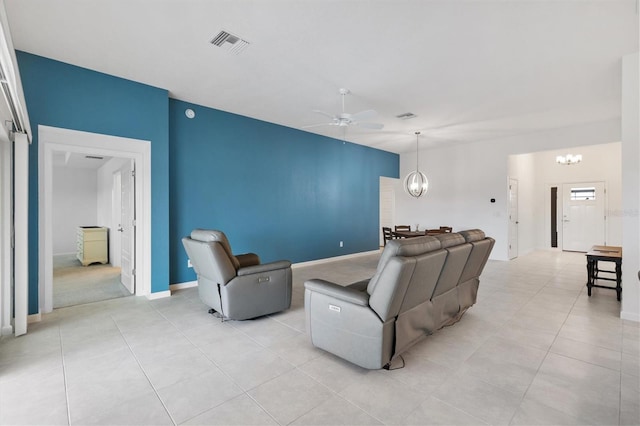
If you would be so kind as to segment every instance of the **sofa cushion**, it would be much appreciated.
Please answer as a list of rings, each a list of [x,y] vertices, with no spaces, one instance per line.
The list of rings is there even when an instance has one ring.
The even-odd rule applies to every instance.
[[[470,230],[460,231],[459,234],[463,236],[466,242],[472,242],[479,241],[485,238],[485,233],[482,231],[478,229],[472,229]]]
[[[441,248],[445,249],[457,245],[464,244],[466,240],[463,236],[458,233],[444,233],[433,236],[441,242]]]
[[[418,237],[403,239],[399,239],[388,241],[379,260],[375,275],[370,280],[366,291],[371,295],[379,278],[381,273],[390,259],[396,256],[411,257],[440,249],[441,247],[440,241],[431,236]]]
[[[232,263],[236,270],[239,268],[240,264],[237,258],[233,254],[231,249],[230,244],[226,236],[223,232],[215,230],[198,229],[194,229],[191,233],[191,238],[195,240],[206,242],[218,242],[223,248],[229,257]]]

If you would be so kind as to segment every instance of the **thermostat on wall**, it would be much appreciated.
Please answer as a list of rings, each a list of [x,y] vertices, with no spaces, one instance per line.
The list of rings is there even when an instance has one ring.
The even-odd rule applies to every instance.
[[[185,110],[185,114],[187,118],[192,119],[195,117],[195,111],[189,108]]]

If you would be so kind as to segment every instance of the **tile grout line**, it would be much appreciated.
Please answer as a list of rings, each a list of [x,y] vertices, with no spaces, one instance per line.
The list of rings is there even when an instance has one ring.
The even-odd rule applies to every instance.
[[[152,306],[156,311],[160,315],[181,335],[208,360],[225,376],[235,384],[242,392],[242,393],[215,406],[207,409],[190,417],[189,419],[185,420],[185,423],[193,419],[194,418],[220,406],[227,402],[237,398],[243,394],[252,400],[270,417],[278,424],[281,424],[260,404],[235,380],[213,359],[212,359],[180,329],[168,318],[164,314],[163,312]],[[241,330],[234,327],[230,323],[230,326],[253,341],[260,346],[267,350],[264,346],[252,339]],[[175,420],[173,425],[176,425]]]
[[[65,397],[67,409],[67,415],[68,425],[71,425],[71,409],[69,399],[69,394],[68,383],[67,379],[66,366],[64,352],[64,345],[60,326],[58,324],[58,334],[60,341],[60,346],[62,366],[65,393]]]
[[[513,421],[518,412],[518,410],[522,404],[526,397],[533,383],[540,372],[540,369],[549,356],[551,354],[558,355],[551,351],[551,349],[558,338],[560,332],[566,323],[569,317],[571,312],[574,308],[583,290],[581,290],[576,297],[571,307],[567,313],[565,318],[563,322],[556,333],[554,339],[549,346],[544,357],[538,366],[532,380],[528,385],[521,398],[518,404],[518,408],[514,412],[509,421],[509,425]],[[550,281],[558,275],[555,272],[554,274],[536,294],[536,295],[540,293],[544,288],[546,288]],[[570,415],[568,412],[564,414]]]
[[[136,362],[138,366],[147,380],[153,390],[154,393],[163,407],[173,424],[175,426],[177,425],[177,423],[171,414],[166,405],[158,393],[158,391],[150,379],[147,373],[141,364],[138,358],[135,353],[132,349],[127,339],[123,333],[117,321],[116,321],[111,314],[110,317],[114,322],[114,323],[126,345]]]

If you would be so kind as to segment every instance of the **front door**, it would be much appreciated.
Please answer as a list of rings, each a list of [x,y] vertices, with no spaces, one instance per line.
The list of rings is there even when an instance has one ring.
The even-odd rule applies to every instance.
[[[133,159],[121,168],[121,221],[118,229],[121,233],[121,283],[133,294],[135,291],[135,195],[135,165]]]
[[[573,183],[563,184],[563,217],[562,250],[585,252],[593,245],[606,245],[605,230],[605,219],[606,194],[604,182],[590,182],[586,183]]]

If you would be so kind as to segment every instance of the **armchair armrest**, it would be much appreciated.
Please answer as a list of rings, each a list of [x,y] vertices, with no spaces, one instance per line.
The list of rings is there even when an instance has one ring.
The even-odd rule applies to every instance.
[[[369,294],[365,291],[361,291],[353,288],[345,287],[339,285],[331,282],[319,279],[311,279],[313,280],[306,281],[304,285],[307,290],[333,297],[339,300],[362,306],[368,306]]]
[[[255,265],[244,267],[239,268],[237,272],[237,276],[243,276],[272,271],[276,270],[289,268],[291,266],[291,262],[287,260],[282,260],[280,261],[272,262],[263,264]]]
[[[245,253],[247,254],[243,254],[235,255],[235,256],[239,263],[239,268],[242,268],[255,265],[259,265],[260,264],[260,260],[258,255],[254,253]]]

